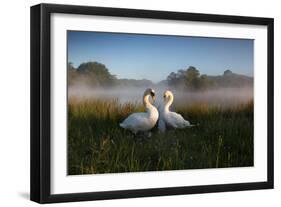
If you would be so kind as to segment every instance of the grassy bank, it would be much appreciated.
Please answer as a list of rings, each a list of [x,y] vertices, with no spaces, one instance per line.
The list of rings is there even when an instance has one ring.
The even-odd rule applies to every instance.
[[[71,98],[68,104],[68,174],[74,175],[79,174],[106,173],[148,171],[190,169],[231,167],[253,166],[253,101],[228,108],[217,106],[209,106],[206,104],[200,103],[185,107],[181,106],[174,109],[181,114],[192,123],[199,123],[200,125],[195,128],[171,130],[164,134],[158,133],[157,129],[152,129],[152,137],[137,136],[119,127],[119,123],[127,117],[131,113],[145,110],[139,103],[121,103],[117,100],[79,100]]]

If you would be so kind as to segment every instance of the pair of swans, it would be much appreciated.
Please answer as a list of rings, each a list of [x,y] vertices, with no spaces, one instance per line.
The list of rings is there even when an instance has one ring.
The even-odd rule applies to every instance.
[[[189,121],[185,120],[180,114],[170,111],[169,109],[173,102],[174,98],[172,91],[166,91],[163,96],[164,100],[164,104],[158,110],[154,105],[150,103],[149,98],[151,96],[154,103],[155,100],[155,91],[150,88],[144,92],[143,99],[143,103],[146,109],[146,112],[138,113],[134,113],[128,116],[120,125],[122,128],[127,129],[131,131],[135,134],[139,132],[147,132],[155,126],[158,120],[158,128],[160,132],[165,132],[168,127],[175,128],[179,128],[192,127]]]

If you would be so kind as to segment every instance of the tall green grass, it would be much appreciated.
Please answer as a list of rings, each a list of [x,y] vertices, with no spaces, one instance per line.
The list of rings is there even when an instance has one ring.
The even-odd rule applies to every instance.
[[[253,166],[253,101],[228,108],[219,106],[209,106],[203,103],[194,104],[190,106],[182,107],[176,107],[175,110],[193,123],[199,123],[199,126],[191,128],[171,130],[163,134],[158,132],[156,126],[152,131],[152,137],[148,137],[141,135],[134,136],[132,133],[119,127],[119,123],[132,113],[144,110],[143,106],[137,102],[133,103],[121,103],[117,100],[78,100],[70,97],[68,105],[68,174],[72,175],[81,174],[106,173],[170,170],[191,169],[235,167]]]

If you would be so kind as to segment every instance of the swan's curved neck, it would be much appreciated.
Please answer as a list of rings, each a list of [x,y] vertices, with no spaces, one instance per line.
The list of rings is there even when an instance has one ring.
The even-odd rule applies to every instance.
[[[169,98],[165,105],[165,110],[168,111],[169,111],[169,109],[172,104],[174,99],[173,96],[169,96]]]
[[[149,96],[151,95],[147,94],[149,95],[144,95],[143,98],[143,103],[147,111],[149,112],[155,107],[150,103],[149,98]]]

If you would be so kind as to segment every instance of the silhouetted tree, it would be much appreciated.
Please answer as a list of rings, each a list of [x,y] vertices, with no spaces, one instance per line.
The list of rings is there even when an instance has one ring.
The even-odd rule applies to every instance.
[[[84,63],[80,64],[77,70],[78,73],[84,77],[84,81],[88,82],[86,83],[92,86],[101,86],[106,87],[113,86],[116,79],[116,77],[110,73],[106,66],[100,63],[96,62],[86,62],[88,63]]]
[[[200,81],[199,79],[200,73],[195,67],[191,66],[186,70],[185,75],[185,81],[187,88],[194,90],[199,89],[200,85]]]
[[[227,76],[228,76],[233,74],[231,70],[227,70],[223,72],[225,73],[222,75]]]

